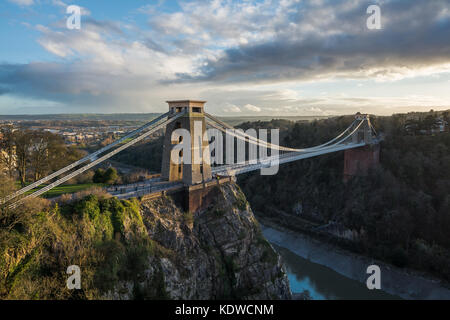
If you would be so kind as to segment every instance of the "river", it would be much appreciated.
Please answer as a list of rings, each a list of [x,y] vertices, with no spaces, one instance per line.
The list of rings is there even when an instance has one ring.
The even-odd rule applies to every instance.
[[[307,290],[313,300],[328,300],[351,299],[399,299],[399,298],[386,293],[380,290],[368,290],[366,286],[359,282],[345,277],[327,267],[314,263],[295,254],[289,250],[273,244],[277,252],[282,256],[288,276],[292,293],[301,293]]]
[[[403,270],[363,257],[353,254],[294,232],[261,226],[264,235],[281,256],[285,265],[289,280],[292,293],[302,293],[307,289],[313,300],[360,299],[381,299],[385,300],[400,299],[450,299],[450,290],[442,286],[438,281],[407,273]],[[367,267],[372,264],[378,264],[381,269],[381,290],[370,290],[365,286],[366,279],[370,276],[366,273]]]

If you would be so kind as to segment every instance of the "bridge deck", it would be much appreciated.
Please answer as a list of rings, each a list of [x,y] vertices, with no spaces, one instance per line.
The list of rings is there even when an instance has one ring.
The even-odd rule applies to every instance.
[[[254,164],[247,162],[216,167],[212,169],[213,174],[221,176],[232,176],[237,175],[270,167],[275,165],[279,165],[299,160],[313,157],[329,153],[355,148],[361,147],[367,145],[364,143],[355,144],[353,143],[349,143],[332,147],[310,152],[293,152],[282,154],[278,156],[274,156],[258,160],[258,163]]]
[[[146,199],[154,198],[166,194],[179,191],[185,189],[190,192],[200,189],[209,187],[231,181],[233,177],[228,177],[222,178],[215,179],[191,186],[189,186],[180,181],[170,182],[160,180],[160,178],[152,179],[134,184],[125,185],[107,188],[106,191],[119,199],[128,199],[136,197],[142,197]]]
[[[237,175],[258,170],[276,165],[280,165],[286,163],[334,152],[361,147],[367,145],[364,143],[354,144],[353,142],[311,152],[292,152],[257,160],[259,161],[255,165],[248,162],[220,166],[211,169],[214,176],[221,177],[233,177]],[[188,186],[181,182],[174,182],[162,181],[159,176],[158,178],[151,179],[138,183],[107,188],[106,191],[120,199],[127,199],[135,197],[151,197],[160,195],[166,192],[174,192],[182,189],[188,187],[190,192],[192,188],[199,188],[208,186],[217,182],[222,183],[223,178],[217,179],[193,186]]]

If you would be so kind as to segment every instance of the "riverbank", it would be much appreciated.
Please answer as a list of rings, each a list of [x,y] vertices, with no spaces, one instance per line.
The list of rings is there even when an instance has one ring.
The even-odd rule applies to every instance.
[[[297,232],[292,231],[273,224],[261,225],[262,230],[265,237],[268,241],[275,245],[289,250],[297,255],[314,263],[325,266],[350,279],[356,280],[364,284],[369,276],[366,272],[368,266],[375,264],[379,266],[381,270],[381,286],[382,290],[392,295],[398,296],[404,299],[450,299],[450,290],[443,285],[439,280],[430,278],[424,276],[408,270],[398,268],[383,262],[349,252],[331,244],[322,242]]]

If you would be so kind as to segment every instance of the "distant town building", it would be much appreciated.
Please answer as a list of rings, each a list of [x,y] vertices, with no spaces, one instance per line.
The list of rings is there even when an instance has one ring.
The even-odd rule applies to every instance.
[[[442,118],[438,118],[436,121],[435,125],[436,129],[440,132],[444,132],[449,131],[449,129],[448,122]]]
[[[417,118],[411,117],[407,119],[404,128],[407,133],[412,134],[430,135],[439,133],[448,132],[449,130],[449,126],[448,122],[442,117],[437,117],[433,118],[432,116],[429,116],[424,119]]]

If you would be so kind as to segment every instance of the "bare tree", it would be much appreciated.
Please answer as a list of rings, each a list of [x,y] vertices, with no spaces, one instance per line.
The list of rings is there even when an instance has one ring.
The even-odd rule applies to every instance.
[[[47,170],[48,165],[49,143],[50,138],[48,133],[42,132],[34,132],[31,137],[30,156],[30,166],[33,173],[33,177],[35,181],[39,180]]]
[[[27,172],[28,163],[30,155],[31,137],[31,133],[28,131],[21,131],[19,130],[14,133],[14,137],[17,160],[16,166],[18,171],[21,184],[25,186],[26,182]]]
[[[16,166],[16,155],[14,139],[14,134],[11,128],[2,128],[0,131],[0,163],[3,166],[9,177],[13,177],[15,172]]]
[[[63,140],[60,137],[49,132],[38,131],[32,133],[31,137],[30,154],[30,166],[33,173],[34,181],[38,180],[50,172],[56,170],[73,161],[73,152],[66,147]]]
[[[28,173],[32,174],[33,181],[37,181],[49,173],[57,170],[68,164],[82,158],[81,152],[76,148],[67,147],[61,137],[50,132],[40,131],[18,130],[14,132],[6,130],[3,130],[0,148],[0,162],[6,167],[9,172],[10,177],[13,177],[16,169],[18,173],[20,181],[24,186],[26,184]]]

